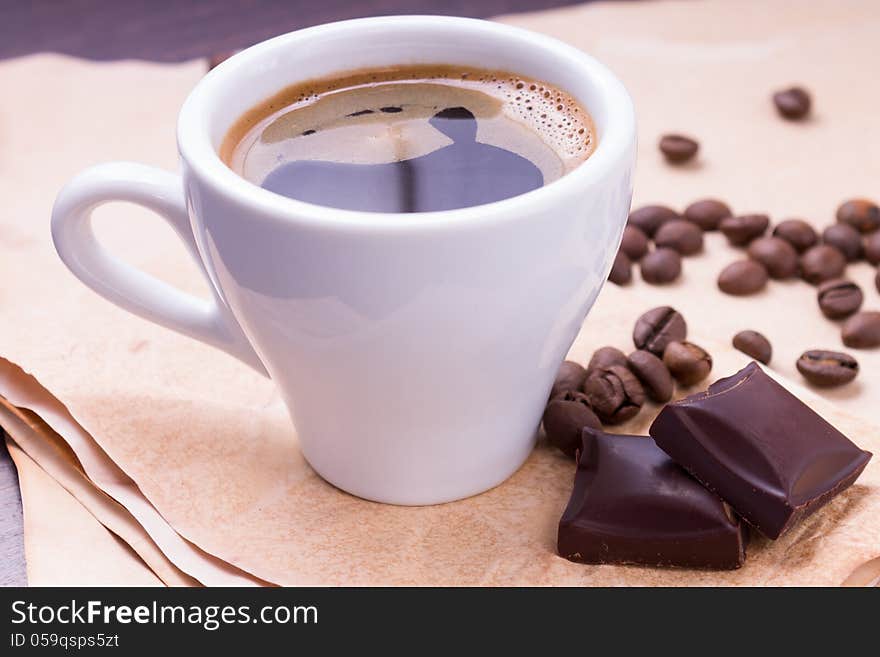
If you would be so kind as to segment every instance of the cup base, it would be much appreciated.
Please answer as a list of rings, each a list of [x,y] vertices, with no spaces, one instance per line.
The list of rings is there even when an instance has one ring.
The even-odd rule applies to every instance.
[[[354,481],[334,476],[323,469],[305,454],[305,459],[316,473],[328,483],[346,493],[369,501],[400,506],[429,506],[462,500],[488,491],[503,483],[521,468],[532,452],[537,434],[536,433],[517,450],[510,452],[502,462],[495,462],[484,468],[479,477],[474,475],[469,476],[467,481],[433,486],[420,486],[420,490],[392,491],[389,486],[378,487],[359,481]]]

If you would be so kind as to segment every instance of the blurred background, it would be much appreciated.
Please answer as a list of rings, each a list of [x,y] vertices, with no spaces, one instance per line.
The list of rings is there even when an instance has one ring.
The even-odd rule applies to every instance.
[[[136,59],[171,62],[212,56],[248,46],[272,36],[308,26],[356,17],[412,13],[483,17],[583,3],[576,0],[327,0],[320,2],[300,0],[0,0],[0,59],[40,52],[57,52],[95,60]]]

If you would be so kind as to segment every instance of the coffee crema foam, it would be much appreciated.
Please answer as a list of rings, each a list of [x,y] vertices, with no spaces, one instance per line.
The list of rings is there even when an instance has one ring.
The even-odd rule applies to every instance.
[[[525,158],[539,169],[546,185],[582,164],[593,153],[596,143],[595,130],[587,111],[569,94],[549,84],[510,73],[441,65],[419,65],[367,70],[291,85],[247,112],[229,130],[221,146],[220,156],[229,167],[250,181],[261,186],[271,173],[289,162],[318,161],[352,164],[379,164],[412,160],[453,144],[453,138],[428,122],[440,112],[453,108],[465,108],[476,121],[476,142],[500,148]]]

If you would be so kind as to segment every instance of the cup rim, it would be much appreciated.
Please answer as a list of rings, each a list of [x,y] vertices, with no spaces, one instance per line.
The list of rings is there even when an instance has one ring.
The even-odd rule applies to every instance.
[[[384,229],[402,231],[431,228],[438,229],[465,224],[476,226],[509,220],[547,207],[555,199],[598,183],[627,156],[635,144],[635,114],[632,100],[622,83],[600,62],[584,52],[557,39],[521,28],[480,19],[425,15],[401,15],[353,19],[324,24],[287,33],[256,44],[234,55],[204,76],[189,94],[180,111],[177,126],[177,139],[179,152],[187,168],[217,192],[231,197],[240,204],[254,207],[278,219],[330,228]],[[592,80],[610,111],[610,119],[599,134],[596,149],[586,161],[554,181],[537,189],[502,200],[458,209],[426,212],[398,213],[347,210],[300,201],[271,192],[247,180],[232,170],[223,162],[214,146],[208,122],[204,116],[213,95],[226,84],[227,73],[238,67],[254,65],[281,49],[295,48],[298,42],[341,31],[368,29],[377,25],[424,26],[427,21],[436,26],[484,30],[505,36],[570,62]]]

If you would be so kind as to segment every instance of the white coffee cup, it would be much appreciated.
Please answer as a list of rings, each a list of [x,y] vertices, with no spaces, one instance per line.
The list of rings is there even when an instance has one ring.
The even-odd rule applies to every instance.
[[[629,210],[636,141],[633,105],[623,86],[607,69],[581,51],[550,38],[493,22],[432,16],[404,16],[353,20],[310,28],[271,39],[239,53],[206,75],[185,101],[177,124],[182,176],[133,163],[109,163],[84,170],[59,193],[52,215],[52,234],[60,258],[81,281],[120,307],[224,350],[275,380],[291,413],[305,458],[323,478],[347,492],[375,501],[411,505],[446,502],[485,491],[513,474],[529,455],[554,376],[608,274]],[[500,202],[444,212],[401,214],[354,212],[307,204],[271,193],[241,178],[220,160],[217,148],[231,124],[249,109],[289,84],[366,67],[434,63],[504,70],[543,80],[572,94],[592,114],[599,142],[593,155],[574,171],[539,189]],[[96,205],[125,200],[152,209],[173,227],[209,280],[213,299],[194,298],[122,262],[97,244],[90,216]]]

